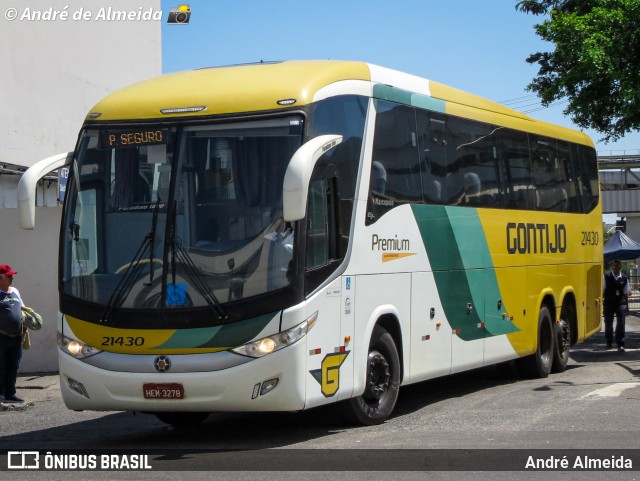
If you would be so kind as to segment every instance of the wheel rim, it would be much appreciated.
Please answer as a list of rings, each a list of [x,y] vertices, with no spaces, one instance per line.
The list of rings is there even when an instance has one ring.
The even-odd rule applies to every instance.
[[[570,347],[570,334],[569,325],[566,321],[562,320],[559,326],[558,341],[558,345],[561,353],[564,354],[568,352]]]
[[[552,353],[551,351],[553,343],[552,340],[553,338],[550,331],[546,328],[545,324],[543,330],[540,337],[540,357],[543,363],[546,365],[550,363]]]
[[[367,379],[366,389],[363,395],[364,400],[369,404],[378,405],[388,391],[391,377],[391,372],[389,364],[384,356],[377,351],[371,351],[368,356]]]

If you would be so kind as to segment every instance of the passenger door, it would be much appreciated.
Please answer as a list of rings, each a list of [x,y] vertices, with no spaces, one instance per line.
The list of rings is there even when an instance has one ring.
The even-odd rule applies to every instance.
[[[309,295],[307,312],[318,311],[318,319],[307,336],[308,348],[308,356],[307,407],[319,405],[351,397],[353,383],[353,362],[346,336],[352,336],[353,313],[349,306],[350,300],[348,291],[354,292],[353,279],[338,277],[323,287],[318,289],[335,270],[341,262],[342,256],[338,239],[337,178],[331,169],[325,171],[328,176],[319,176],[313,179],[309,188],[307,215],[305,260],[306,264],[305,277],[305,292]],[[342,327],[342,315],[348,324]]]

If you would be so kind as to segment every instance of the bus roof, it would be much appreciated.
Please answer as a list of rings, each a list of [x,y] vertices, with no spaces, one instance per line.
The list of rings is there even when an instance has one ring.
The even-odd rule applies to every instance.
[[[432,81],[401,72],[362,62],[348,61],[316,60],[272,62],[200,69],[164,75],[126,87],[106,97],[94,106],[87,118],[87,122],[144,120],[162,120],[277,110],[305,105],[332,95],[357,94],[386,99],[448,113],[454,115],[594,146],[592,142],[584,133],[535,120],[521,113],[481,97]]]

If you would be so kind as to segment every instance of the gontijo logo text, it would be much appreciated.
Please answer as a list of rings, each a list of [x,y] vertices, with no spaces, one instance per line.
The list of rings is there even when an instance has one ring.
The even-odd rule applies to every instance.
[[[532,254],[565,253],[567,246],[567,230],[564,224],[522,223],[509,222],[506,226],[507,253],[512,254]]]

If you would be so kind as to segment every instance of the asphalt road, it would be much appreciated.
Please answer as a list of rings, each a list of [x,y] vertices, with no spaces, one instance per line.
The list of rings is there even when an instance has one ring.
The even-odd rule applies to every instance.
[[[213,414],[200,428],[175,429],[146,414],[73,412],[63,407],[56,375],[21,376],[18,390],[28,403],[0,411],[0,453],[10,450],[71,453],[99,456],[115,452],[147,455],[153,471],[4,471],[2,479],[251,479],[267,477],[266,470],[277,479],[300,479],[300,471],[306,471],[305,479],[321,479],[338,476],[342,479],[640,479],[640,317],[628,317],[626,353],[605,350],[602,332],[573,349],[568,370],[545,379],[522,379],[507,370],[485,368],[402,388],[394,417],[381,426],[365,427],[346,426],[332,409],[323,408],[297,413]],[[566,470],[537,471],[526,466],[529,460],[567,457],[573,464],[577,456],[585,455],[601,460],[630,460],[634,470]],[[0,470],[5,470],[6,462],[0,455]]]

